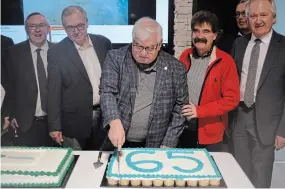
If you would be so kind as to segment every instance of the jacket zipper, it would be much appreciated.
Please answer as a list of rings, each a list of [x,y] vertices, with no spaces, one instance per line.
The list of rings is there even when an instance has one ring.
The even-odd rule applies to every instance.
[[[212,63],[211,67],[208,69],[203,82],[201,91],[200,93],[198,105],[200,105],[201,97],[204,89],[205,83],[206,80],[210,72],[215,65],[219,63],[222,59],[223,58],[218,58],[218,59],[213,62],[215,63]],[[197,119],[197,134],[198,135],[199,119]],[[197,148],[199,145],[199,137],[197,136]]]

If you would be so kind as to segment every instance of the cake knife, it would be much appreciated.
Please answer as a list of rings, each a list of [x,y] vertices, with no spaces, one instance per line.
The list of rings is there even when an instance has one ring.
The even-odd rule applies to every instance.
[[[120,171],[120,159],[121,151],[118,149],[120,149],[118,145],[118,143],[117,141],[117,146],[118,146],[117,150],[116,159],[117,157],[118,170],[119,178],[118,182],[120,182],[121,178]]]

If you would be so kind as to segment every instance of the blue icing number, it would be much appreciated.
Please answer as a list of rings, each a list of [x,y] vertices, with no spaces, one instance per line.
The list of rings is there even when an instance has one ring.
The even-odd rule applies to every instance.
[[[194,173],[199,171],[203,169],[203,164],[199,159],[187,156],[183,155],[185,156],[179,155],[173,155],[173,153],[177,154],[181,153],[179,154],[193,154],[193,152],[176,152],[170,151],[165,153],[167,153],[167,158],[170,159],[186,159],[191,160],[197,163],[197,166],[193,169],[189,170],[185,169],[183,169],[177,166],[173,166],[172,168],[180,172],[185,173]]]
[[[156,152],[154,151],[146,151],[140,150],[142,151],[134,151],[129,153],[126,157],[126,162],[128,166],[134,170],[139,172],[150,173],[157,172],[159,171],[163,168],[163,164],[161,162],[153,160],[148,160],[132,161],[132,157],[135,155],[142,154],[153,154]],[[154,168],[150,168],[146,169],[138,167],[136,166],[140,164],[154,164],[157,166]]]

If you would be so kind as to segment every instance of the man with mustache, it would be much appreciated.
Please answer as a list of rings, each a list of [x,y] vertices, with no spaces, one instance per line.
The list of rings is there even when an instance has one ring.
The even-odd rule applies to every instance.
[[[247,34],[251,32],[251,30],[248,23],[248,19],[246,15],[246,6],[248,5],[249,1],[250,0],[241,0],[238,4],[236,8],[235,16],[237,23],[237,24],[239,31],[238,36],[242,36]]]
[[[182,113],[188,119],[185,123],[185,128],[180,138],[180,147],[185,148],[193,148],[197,147],[201,148],[205,148],[210,151],[222,151],[222,142],[225,129],[228,123],[228,112],[232,110],[238,105],[239,99],[239,84],[237,72],[235,64],[231,56],[217,48],[215,45],[215,40],[217,36],[218,28],[218,20],[215,14],[208,11],[200,11],[194,15],[191,22],[192,36],[194,48],[187,49],[181,54],[180,59],[184,64],[188,73],[187,74],[187,78],[189,97],[189,103],[183,106]]]
[[[37,12],[35,12],[26,17],[25,24],[25,29],[29,37],[28,40],[15,45],[8,49],[7,54],[7,71],[8,75],[7,79],[9,88],[7,91],[7,104],[9,111],[3,113],[3,117],[9,117],[11,127],[18,132],[14,145],[23,146],[30,146],[35,147],[51,145],[51,141],[48,135],[47,116],[47,64],[48,66],[47,55],[48,50],[51,46],[51,43],[47,41],[47,36],[50,30],[49,24],[45,16]]]
[[[49,78],[48,89],[48,110],[49,116],[48,118],[50,135],[58,144],[78,150],[99,150],[104,138],[103,128],[102,130],[99,88],[101,74],[101,70],[106,54],[111,48],[111,41],[104,36],[98,35],[87,34],[88,22],[86,11],[79,6],[68,6],[62,12],[62,24],[68,36],[49,50],[48,59],[50,63],[48,67]]]
[[[285,97],[285,50],[285,37],[275,32],[272,28],[276,21],[276,6],[274,0],[252,0],[247,7],[247,14],[252,33],[239,38],[235,42],[233,48],[232,55],[237,65],[238,71],[240,75],[240,102],[238,107],[235,111],[232,128],[232,135],[234,147],[234,156],[255,187],[260,188],[270,188],[271,182],[275,149],[279,150],[285,147],[285,113],[284,109]]]
[[[100,89],[102,110],[104,121],[104,127],[109,130],[109,138],[114,146],[119,147],[176,147],[180,135],[183,129],[184,118],[181,112],[182,106],[188,102],[188,95],[185,68],[177,59],[161,50],[162,42],[162,28],[158,22],[148,17],[145,17],[138,20],[135,24],[133,30],[133,41],[131,44],[116,50],[109,51],[103,67]]]

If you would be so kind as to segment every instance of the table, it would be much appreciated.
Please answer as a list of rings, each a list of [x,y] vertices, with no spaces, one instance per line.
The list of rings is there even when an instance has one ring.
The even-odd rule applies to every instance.
[[[66,186],[66,188],[100,188],[101,181],[103,177],[106,166],[107,166],[108,158],[111,152],[103,152],[101,160],[104,164],[99,168],[95,169],[93,165],[94,162],[97,161],[98,151],[73,151],[74,155],[80,155]],[[254,188],[253,186],[232,155],[228,153],[224,152],[215,152],[211,153],[225,181],[228,188]]]

